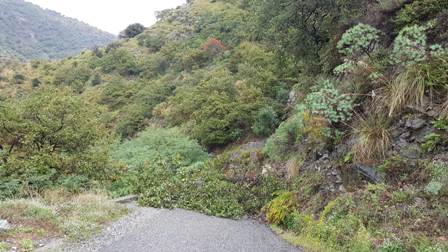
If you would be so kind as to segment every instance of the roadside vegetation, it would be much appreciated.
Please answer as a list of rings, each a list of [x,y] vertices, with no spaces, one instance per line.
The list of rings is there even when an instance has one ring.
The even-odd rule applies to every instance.
[[[12,226],[10,230],[0,232],[0,251],[9,251],[10,248],[15,247],[22,251],[31,251],[39,247],[39,241],[45,238],[66,238],[72,241],[79,241],[90,237],[100,231],[103,225],[124,215],[129,211],[126,207],[113,203],[103,193],[85,193],[74,195],[64,190],[57,190],[53,191],[48,191],[40,196],[29,199],[11,199],[0,202],[0,218],[8,220]]]
[[[45,201],[47,192],[61,190],[76,198],[89,191],[104,190],[110,198],[137,193],[142,206],[189,209],[220,217],[237,218],[247,215],[265,220],[289,241],[312,251],[446,251],[448,232],[448,107],[447,103],[448,63],[448,6],[444,0],[403,1],[281,0],[193,0],[184,6],[158,13],[159,23],[142,31],[138,25],[131,26],[120,41],[57,62],[33,61],[23,65],[12,62],[5,63],[0,70],[0,197],[4,200],[0,205],[17,204],[40,204],[46,209],[59,205]],[[66,229],[58,226],[47,231],[81,238],[92,230],[88,224],[79,223]],[[0,207],[0,217],[13,221],[17,218]],[[118,208],[106,215],[108,221],[123,213]],[[100,218],[88,221],[95,226],[107,221]],[[22,238],[34,240],[34,232]]]

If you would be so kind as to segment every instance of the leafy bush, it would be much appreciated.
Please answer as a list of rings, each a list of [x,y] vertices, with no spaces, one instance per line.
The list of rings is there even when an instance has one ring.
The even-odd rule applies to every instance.
[[[202,48],[208,57],[211,58],[220,54],[226,50],[226,46],[219,40],[215,38],[211,38],[204,44]]]
[[[359,59],[361,56],[366,55],[370,57],[370,55],[376,46],[379,42],[380,38],[380,31],[373,27],[372,26],[360,23],[345,32],[340,40],[337,45],[339,52],[349,58],[355,59]]]
[[[243,214],[243,208],[238,202],[238,189],[232,184],[225,181],[219,171],[212,168],[206,164],[196,166],[179,168],[175,172],[171,167],[179,167],[175,160],[165,162],[158,161],[139,167],[139,176],[137,182],[137,192],[141,193],[139,201],[143,205],[155,207],[174,208],[181,208],[198,211],[207,214],[222,217],[236,218]]]
[[[41,83],[41,81],[39,79],[35,78],[31,80],[31,84],[33,88],[39,87]]]
[[[154,52],[158,52],[164,46],[166,42],[164,37],[160,34],[145,33],[138,37],[138,39],[139,45],[144,46],[150,49]]]
[[[14,74],[13,79],[14,83],[17,84],[23,84],[26,78],[25,75],[21,74]]]
[[[268,204],[265,206],[264,211],[266,213],[266,217],[269,222],[273,224],[283,224],[287,217],[289,215],[293,212],[295,205],[295,194],[290,192],[283,192]]]
[[[424,151],[428,153],[433,152],[441,143],[442,145],[443,140],[440,134],[435,133],[431,133],[431,134],[426,135],[424,141],[421,146]]]
[[[90,79],[92,74],[92,70],[85,64],[80,63],[74,62],[70,64],[65,64],[61,66],[55,71],[54,75],[53,84],[63,86],[68,86],[77,92],[81,93],[85,88],[86,84]]]
[[[113,49],[108,52],[101,58],[97,59],[98,60],[94,63],[101,68],[103,72],[107,73],[111,73],[115,71],[124,76],[140,74],[141,70],[138,64],[136,57],[126,50],[122,48],[117,49]]]
[[[393,48],[392,57],[395,63],[407,65],[425,61],[427,58],[426,52],[427,46],[427,38],[425,32],[427,28],[422,26],[414,25],[402,29],[399,34],[395,40]]]
[[[272,108],[273,107],[265,107],[259,111],[255,119],[255,121],[252,127],[253,132],[258,135],[261,136],[269,136],[274,131],[276,126],[277,126],[278,121],[276,113]]]
[[[293,151],[293,147],[301,138],[301,134],[300,136],[299,130],[303,125],[303,110],[302,112],[298,112],[287,120],[288,121],[283,122],[275,132],[267,141],[264,151],[271,159],[279,161],[287,158],[289,152]]]
[[[413,1],[405,6],[398,14],[395,19],[396,27],[401,28],[411,25],[418,24],[424,21],[427,21],[433,18],[440,12],[444,10],[448,9],[448,3],[443,0],[422,0],[420,1]]]
[[[382,252],[405,252],[405,248],[403,246],[401,241],[397,240],[387,240],[380,246],[379,251]]]
[[[37,90],[23,99],[4,103],[0,108],[0,121],[4,124],[0,129],[1,136],[0,143],[2,151],[0,151],[0,178],[9,188],[2,189],[17,193],[18,180],[21,190],[39,190],[53,185],[58,178],[64,175],[83,175],[93,179],[107,177],[107,150],[104,146],[107,142],[107,130],[101,121],[101,110],[93,105],[84,101],[66,89],[60,90],[53,88],[46,88]]]
[[[120,33],[119,37],[122,38],[131,38],[135,37],[143,32],[145,28],[142,24],[136,23],[128,26],[125,30]]]
[[[177,128],[167,129],[150,127],[138,134],[136,138],[124,142],[111,152],[111,157],[132,167],[138,167],[147,163],[151,163],[159,159],[168,160],[174,157],[178,157],[182,159],[180,167],[192,165],[193,163],[204,161],[208,156],[198,144],[198,143],[182,133]]]
[[[448,169],[446,165],[442,164],[432,164],[427,168],[429,168],[431,175],[431,180],[425,188],[425,192],[433,196],[437,197],[441,196],[448,195]]]
[[[228,70],[222,67],[218,67],[204,71],[193,72],[191,79],[187,77],[188,82],[192,81],[194,83],[180,87],[176,90],[175,95],[170,97],[167,101],[157,106],[155,110],[156,114],[166,120],[170,126],[183,126],[202,144],[211,147],[224,145],[239,138],[243,133],[243,131],[249,129],[253,122],[253,114],[261,108],[264,100],[261,91],[258,89],[247,85],[243,82],[236,82]]]
[[[307,95],[305,102],[307,106],[313,114],[319,115],[324,117],[331,123],[344,122],[351,119],[353,106],[351,99],[348,95],[340,94],[331,81],[326,80],[314,87],[314,91]]]

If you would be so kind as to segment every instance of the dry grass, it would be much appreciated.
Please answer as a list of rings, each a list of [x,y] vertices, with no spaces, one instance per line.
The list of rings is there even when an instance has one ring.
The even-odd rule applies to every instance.
[[[31,199],[19,199],[0,202],[0,219],[6,219],[13,225],[12,229],[6,232],[0,233],[0,240],[8,240],[8,244],[2,244],[2,246],[13,247],[13,246],[21,248],[23,244],[30,244],[30,240],[35,244],[42,239],[52,237],[66,237],[70,239],[77,240],[86,239],[101,229],[102,225],[113,220],[118,218],[127,213],[127,209],[124,207],[109,201],[105,195],[98,193],[89,193],[74,195],[68,193],[62,190],[46,192],[42,197]]]
[[[303,161],[301,157],[299,156],[295,156],[288,160],[288,161],[286,164],[287,172],[289,180],[290,179],[292,179],[298,176],[299,174],[300,168],[302,167],[303,163]]]
[[[357,143],[353,147],[354,157],[356,161],[365,162],[371,161],[384,158],[388,149],[390,148],[391,144],[391,139],[388,127],[388,123],[386,119],[376,116],[372,116],[366,119],[361,118],[358,125],[354,131],[356,135],[357,139]]]
[[[388,94],[385,98],[384,102],[389,109],[389,116],[391,116],[397,112],[398,112],[407,106],[420,106],[424,105],[425,91],[427,87],[426,78],[426,72],[420,68],[416,66],[412,66],[399,75],[390,85],[388,90]]]

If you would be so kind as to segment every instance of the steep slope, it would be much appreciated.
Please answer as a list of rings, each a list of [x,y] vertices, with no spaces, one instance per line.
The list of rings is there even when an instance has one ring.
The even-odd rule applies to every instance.
[[[27,196],[30,190],[44,191],[49,187],[62,187],[73,191],[91,189],[99,180],[112,195],[140,194],[139,202],[145,206],[189,209],[216,216],[237,218],[243,215],[263,216],[271,223],[287,231],[286,238],[312,251],[448,251],[448,14],[447,0],[389,1],[354,0],[191,0],[186,5],[159,13],[159,22],[134,38],[126,39],[59,61],[34,61],[24,65],[8,62],[0,72],[0,130],[4,161],[0,160],[0,198]]]
[[[89,49],[95,46],[101,46],[111,42],[115,39],[114,35],[99,30],[86,24],[71,18],[66,17],[56,12],[43,9],[37,6],[22,0],[0,0],[0,56],[7,57],[13,56],[22,59],[52,59],[61,58],[76,54],[85,49]]]

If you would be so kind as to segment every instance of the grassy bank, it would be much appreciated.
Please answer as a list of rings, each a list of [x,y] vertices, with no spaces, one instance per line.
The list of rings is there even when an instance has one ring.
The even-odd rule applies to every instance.
[[[0,219],[4,219],[8,220],[12,227],[11,229],[0,233],[0,251],[8,251],[13,247],[19,248],[19,251],[31,251],[39,245],[40,241],[51,238],[66,238],[73,241],[86,239],[101,230],[103,225],[120,217],[127,213],[127,208],[111,202],[106,196],[100,193],[86,193],[74,195],[61,191],[52,191],[46,193],[39,197],[31,199],[14,199],[0,202]]]

